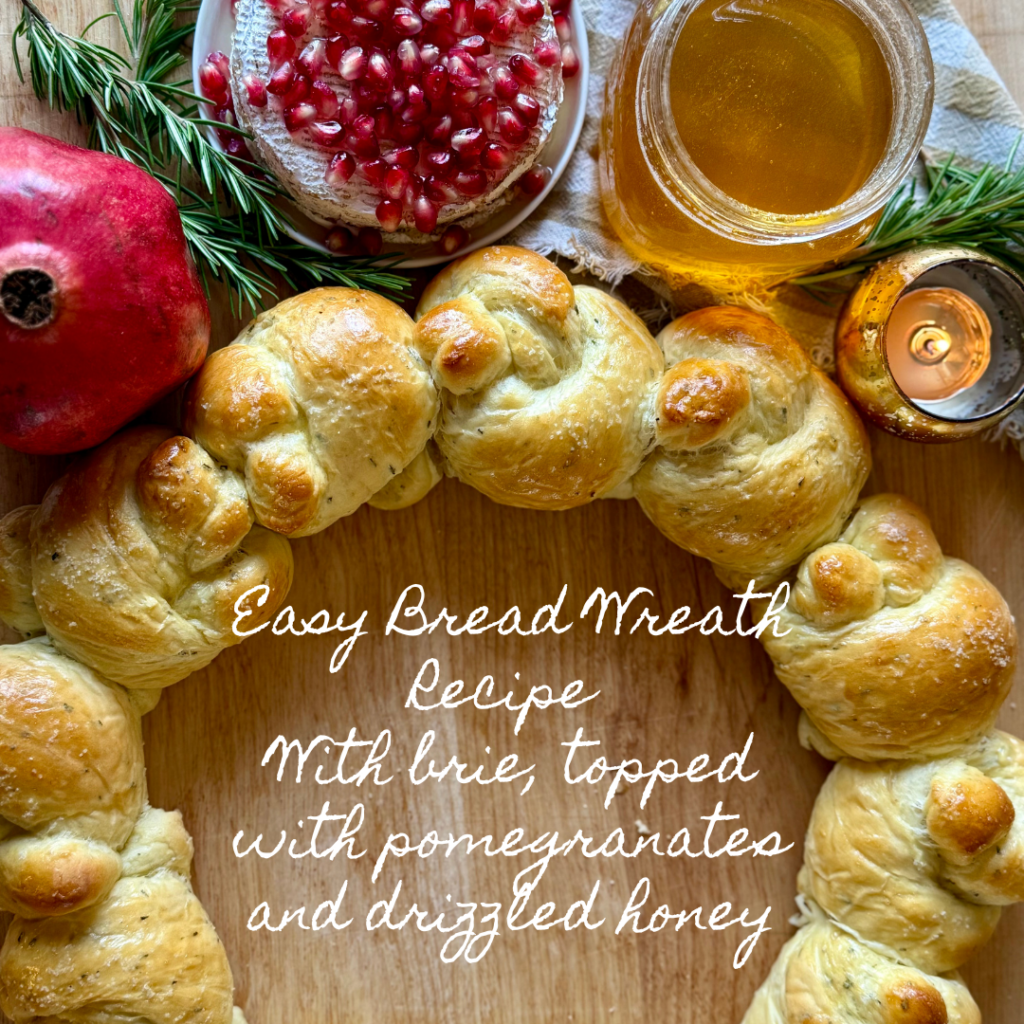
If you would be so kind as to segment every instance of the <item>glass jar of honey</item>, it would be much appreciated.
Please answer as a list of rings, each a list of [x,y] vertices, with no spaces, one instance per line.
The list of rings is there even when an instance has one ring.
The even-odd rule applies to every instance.
[[[771,285],[841,256],[864,240],[885,205],[908,174],[923,142],[933,103],[933,68],[923,26],[904,0],[642,0],[607,88],[600,159],[602,200],[614,229],[632,255],[677,285],[698,281],[720,295]]]

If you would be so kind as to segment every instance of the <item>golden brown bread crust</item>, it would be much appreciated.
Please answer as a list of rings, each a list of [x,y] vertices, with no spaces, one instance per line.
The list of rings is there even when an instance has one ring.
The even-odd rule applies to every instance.
[[[256,613],[245,621],[248,629],[270,618],[283,603],[292,579],[292,555],[286,540],[252,525],[242,480],[229,470],[220,469],[197,443],[156,426],[125,430],[81,460],[48,490],[31,528],[34,600],[54,646],[127,687],[150,689],[168,686],[209,663],[222,649],[240,641],[230,628],[236,619],[235,604],[242,595],[263,584],[270,590],[259,608],[251,597],[245,606]]]
[[[781,951],[769,975],[756,994],[741,1024],[981,1024],[981,1013],[961,979],[956,974],[934,975],[897,963],[848,934],[819,915],[803,926]]]
[[[728,586],[742,589],[752,578],[760,588],[777,580],[806,553],[838,536],[871,469],[870,450],[863,426],[843,394],[818,370],[792,336],[764,316],[739,308],[715,307],[696,311],[673,322],[658,336],[669,366],[657,397],[657,448],[633,480],[633,493],[654,525],[677,545],[711,561],[719,578]]]
[[[781,615],[777,637],[768,629],[761,638],[778,675],[807,713],[817,730],[840,752],[863,759],[920,758],[950,754],[989,731],[1011,685],[1018,641],[1012,615],[998,591],[973,567],[943,555],[924,513],[906,498],[882,494],[864,500],[838,542],[815,551],[800,566],[790,601]],[[835,752],[828,745],[816,744],[826,757]]]
[[[288,299],[255,318],[232,344],[212,354],[189,386],[185,429],[220,462],[242,474],[258,523],[277,532],[296,537],[313,534],[354,511],[385,486],[420,454],[435,428],[438,401],[434,385],[413,344],[413,322],[400,307],[372,293],[342,288],[318,288]]]
[[[31,917],[63,914],[95,903],[107,893],[122,871],[119,852],[131,833],[145,801],[145,780],[139,712],[124,689],[106,683],[84,666],[56,652],[48,640],[38,639],[0,648],[0,833],[7,832],[0,840],[0,909]]]
[[[545,258],[522,248],[499,246],[481,250],[452,263],[428,285],[417,310],[417,344],[442,394],[442,409],[436,441],[452,474],[498,503],[551,511],[579,506],[613,491],[636,472],[653,438],[653,396],[664,365],[662,354],[642,322],[619,301],[596,289],[572,286],[566,275]]]
[[[177,814],[147,808],[124,851],[124,873],[101,904],[72,914],[38,921],[14,918],[0,953],[0,1008],[16,1024],[35,1022],[131,1021],[140,1024],[232,1024],[232,976],[223,946],[189,883],[192,844]]]
[[[868,763],[844,759],[835,766],[817,799],[806,839],[799,889],[842,925],[890,950],[899,959],[932,973],[953,970],[965,962],[990,938],[1004,905],[1024,898],[1024,822],[1016,824],[1016,805],[1024,812],[1024,742],[998,731],[952,757],[920,763],[897,761]]]
[[[15,509],[0,519],[0,620],[25,637],[29,637],[42,633],[44,628],[32,597],[31,575],[30,540],[31,520],[38,506],[26,505]]]

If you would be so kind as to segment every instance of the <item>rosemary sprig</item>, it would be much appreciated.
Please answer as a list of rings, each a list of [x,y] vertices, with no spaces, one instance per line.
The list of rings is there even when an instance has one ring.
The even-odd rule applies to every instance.
[[[60,32],[30,0],[22,0],[22,17],[13,35],[14,60],[19,77],[24,80],[18,41],[26,41],[30,82],[36,95],[54,108],[71,112],[90,129],[89,146],[129,160],[161,181],[179,204],[186,240],[207,287],[212,280],[223,280],[232,291],[232,309],[256,311],[266,294],[276,293],[275,273],[293,287],[314,283],[342,284],[397,295],[408,287],[408,279],[391,271],[396,259],[328,257],[287,237],[290,220],[274,200],[285,194],[278,184],[254,165],[228,156],[208,141],[206,127],[241,131],[200,116],[200,98],[191,91],[191,82],[169,80],[187,61],[182,49],[192,31],[191,18],[199,5],[192,0],[134,0],[129,17],[118,0],[114,0],[114,11],[93,21],[79,38]],[[85,37],[98,20],[116,18],[126,43],[130,59]]]
[[[912,183],[905,183],[884,209],[881,217],[866,241],[839,262],[816,273],[795,279],[793,283],[813,289],[836,279],[863,272],[879,261],[913,246],[931,244],[957,244],[982,249],[1000,259],[1024,275],[1024,167],[1014,171],[1013,165],[1020,143],[1019,139],[1004,167],[986,166],[979,170],[971,170],[955,164],[952,156],[944,164],[927,166],[928,192],[922,201],[917,201]]]

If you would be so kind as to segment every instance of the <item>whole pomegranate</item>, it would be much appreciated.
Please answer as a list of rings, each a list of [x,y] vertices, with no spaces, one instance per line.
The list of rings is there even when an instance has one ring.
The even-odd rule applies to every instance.
[[[0,442],[23,452],[44,454],[75,451],[96,445],[193,374],[205,358],[210,332],[209,312],[197,273],[188,253],[176,204],[157,180],[123,159],[86,150],[23,129],[0,126]]]

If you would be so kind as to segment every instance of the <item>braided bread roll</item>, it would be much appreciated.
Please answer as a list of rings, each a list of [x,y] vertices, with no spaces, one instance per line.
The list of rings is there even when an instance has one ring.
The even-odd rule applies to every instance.
[[[934,974],[963,965],[990,937],[999,919],[1001,906],[1024,899],[1024,812],[1024,762],[1024,742],[998,731],[952,757],[919,763],[839,761],[816,800],[807,836],[798,887],[838,923],[890,950],[893,956]]]
[[[621,302],[597,289],[573,286],[565,274],[545,258],[522,248],[499,246],[479,250],[452,263],[428,285],[417,310],[417,341],[443,397],[436,441],[451,473],[500,504],[546,510],[569,509],[610,493],[635,474],[653,439],[653,393],[664,367],[663,355],[643,323]]]
[[[718,577],[728,586],[742,590],[752,578],[759,588],[772,583],[808,552],[839,535],[871,468],[870,450],[865,430],[846,398],[787,332],[762,315],[738,308],[717,307],[698,310],[672,322],[658,337],[669,365],[657,393],[657,447],[632,482],[633,493],[652,522],[671,542],[711,562]]]
[[[38,639],[0,648],[0,848],[0,910],[33,917],[70,913],[104,898],[121,874],[120,850],[127,841],[144,806],[146,792],[139,708],[123,688],[104,682],[87,667],[57,653],[48,640]]]
[[[45,1021],[49,1024],[184,1024],[244,1024],[240,1013],[233,1009],[233,982],[225,950],[189,882],[193,846],[178,813],[147,808],[123,852],[124,872],[103,903],[65,916],[34,921],[14,918],[0,953],[0,1008],[16,1024]]]
[[[436,423],[438,398],[428,370],[413,345],[414,323],[400,307],[373,293],[342,288],[318,288],[285,300],[250,323],[232,344],[211,354],[189,387],[185,430],[224,465],[241,474],[258,523],[293,538],[314,534],[355,510],[385,488],[422,453]],[[424,495],[440,474],[414,488],[405,480],[403,502],[409,505]]]
[[[292,580],[292,556],[287,540],[252,526],[252,518],[241,479],[233,472],[219,468],[195,442],[158,427],[137,427],[120,433],[80,461],[50,488],[32,519],[29,556],[35,608],[56,648],[124,686],[145,689],[165,687],[203,667],[225,648],[240,641],[231,629],[240,597],[261,584],[268,593],[248,598],[242,609],[254,613],[244,621],[248,629],[272,617],[283,602]]]
[[[818,549],[801,563],[789,602],[780,617],[777,637],[770,628],[760,637],[778,675],[810,719],[802,728],[802,739],[827,757],[846,755],[863,759],[922,758],[950,755],[989,731],[1011,685],[1017,647],[1015,624],[1002,595],[977,570],[962,561],[944,556],[924,513],[908,499],[893,495],[878,495],[864,500],[838,541]]]
[[[981,1013],[965,985],[956,974],[934,975],[895,962],[817,915],[785,944],[768,977],[754,996],[741,1024],[981,1024]]]

